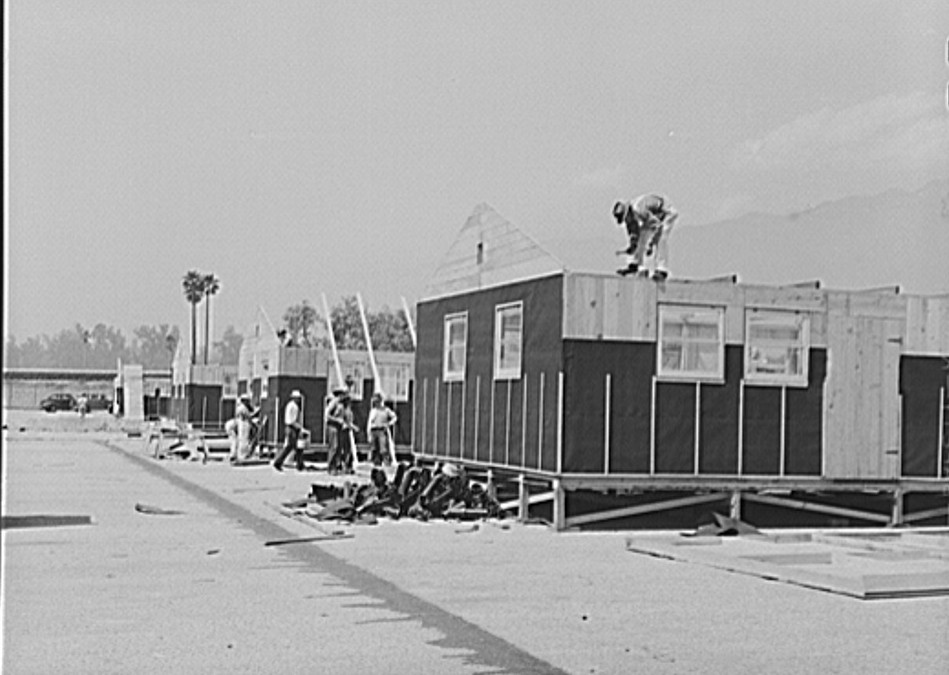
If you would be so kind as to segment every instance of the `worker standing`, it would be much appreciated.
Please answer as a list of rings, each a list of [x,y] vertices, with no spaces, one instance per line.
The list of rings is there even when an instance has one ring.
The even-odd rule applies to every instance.
[[[366,434],[370,444],[370,456],[372,464],[377,467],[384,463],[390,466],[395,449],[389,447],[389,439],[391,435],[391,429],[398,419],[395,412],[384,405],[384,398],[381,392],[375,392],[372,397],[372,406],[368,416]]]
[[[283,448],[274,461],[273,466],[277,471],[282,471],[282,465],[291,452],[295,452],[295,463],[298,471],[305,471],[303,460],[303,449],[299,447],[299,440],[302,427],[302,413],[300,405],[303,396],[299,390],[293,390],[289,401],[285,408],[284,415],[285,436]]]
[[[667,261],[668,255],[668,239],[673,225],[679,214],[668,202],[666,198],[658,194],[649,193],[640,196],[630,202],[619,201],[614,204],[613,215],[618,225],[625,225],[630,245],[625,251],[628,256],[628,266],[617,271],[623,276],[641,272],[645,274],[647,270],[642,269],[646,257],[654,256],[655,266],[653,278],[663,280],[668,277]]]

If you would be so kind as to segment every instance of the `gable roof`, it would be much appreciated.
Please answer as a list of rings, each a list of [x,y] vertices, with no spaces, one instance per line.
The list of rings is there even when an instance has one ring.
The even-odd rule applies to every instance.
[[[485,202],[476,206],[426,285],[423,297],[429,298],[474,290],[496,285],[563,272],[564,264],[534,239],[502,216]]]

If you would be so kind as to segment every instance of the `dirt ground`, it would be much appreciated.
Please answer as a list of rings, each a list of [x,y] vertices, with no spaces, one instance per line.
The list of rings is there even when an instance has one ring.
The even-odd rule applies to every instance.
[[[477,524],[383,520],[376,526],[320,526],[354,535],[348,539],[265,547],[267,541],[320,534],[314,527],[280,516],[274,505],[304,496],[323,473],[275,472],[268,466],[236,468],[220,463],[156,461],[144,456],[142,438],[130,438],[112,418],[13,411],[4,414],[3,515],[89,515],[93,525],[3,530],[3,673],[261,673],[346,672],[403,673],[943,673],[949,658],[949,597],[867,601],[692,563],[629,553],[625,544],[631,533],[555,533],[544,527],[494,521]],[[140,513],[135,504],[176,511],[168,516]]]

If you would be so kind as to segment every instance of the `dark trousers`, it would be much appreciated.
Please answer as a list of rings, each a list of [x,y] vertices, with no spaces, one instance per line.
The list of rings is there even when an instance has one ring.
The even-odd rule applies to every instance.
[[[303,456],[303,450],[298,448],[299,430],[296,426],[287,426],[285,429],[285,438],[284,445],[282,449],[275,459],[274,466],[280,468],[291,452],[295,452],[295,459],[296,467],[299,471],[304,469]]]
[[[371,459],[373,465],[379,466],[383,463],[390,464],[391,460],[387,430],[384,428],[372,428],[370,437]]]

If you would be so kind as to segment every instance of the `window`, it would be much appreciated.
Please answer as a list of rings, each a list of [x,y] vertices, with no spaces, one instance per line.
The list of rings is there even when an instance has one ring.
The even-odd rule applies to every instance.
[[[446,382],[464,380],[466,363],[467,321],[467,313],[446,315],[444,326],[444,343],[443,377]]]
[[[496,306],[494,360],[494,379],[519,379],[521,375],[522,341],[522,322],[523,306],[521,302]]]
[[[380,387],[388,400],[404,402],[409,400],[409,383],[412,377],[412,368],[410,364],[379,364]]]
[[[748,310],[746,314],[745,357],[745,378],[750,382],[807,386],[808,376],[809,320],[806,315],[788,311]]]
[[[665,378],[693,380],[724,380],[724,308],[685,306],[661,306],[659,308],[659,376]]]

